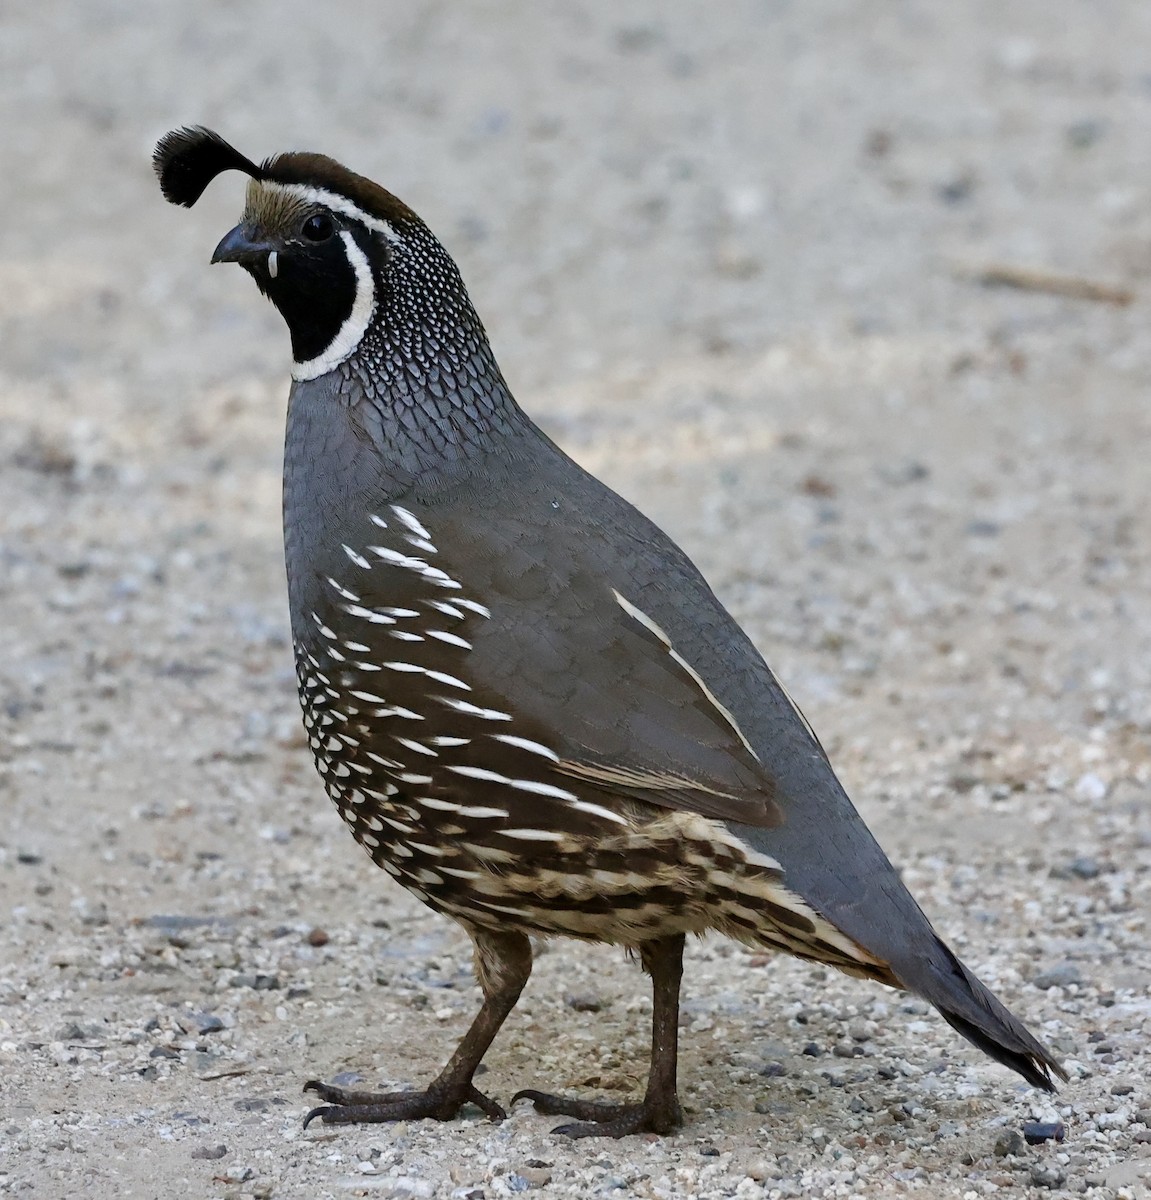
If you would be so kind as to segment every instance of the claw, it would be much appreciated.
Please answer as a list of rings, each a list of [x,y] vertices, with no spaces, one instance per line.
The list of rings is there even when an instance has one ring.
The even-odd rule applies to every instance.
[[[317,1093],[327,1104],[312,1109],[304,1119],[304,1128],[316,1118],[327,1124],[380,1123],[412,1119],[452,1120],[463,1106],[469,1103],[475,1104],[490,1120],[498,1122],[507,1118],[504,1109],[469,1083],[460,1090],[435,1087],[422,1091],[379,1093],[354,1091],[312,1080],[305,1085],[304,1091]]]
[[[305,1131],[313,1120],[319,1118],[326,1124],[328,1114],[336,1111],[332,1106],[319,1106],[310,1110],[303,1120],[303,1127]]]
[[[595,1137],[618,1137],[647,1132],[670,1135],[682,1126],[682,1112],[673,1095],[671,1105],[655,1103],[648,1099],[638,1104],[622,1104],[574,1099],[525,1088],[514,1095],[512,1104],[521,1099],[531,1100],[537,1112],[546,1115],[560,1115],[574,1117],[576,1121],[553,1128],[552,1133],[572,1138]]]

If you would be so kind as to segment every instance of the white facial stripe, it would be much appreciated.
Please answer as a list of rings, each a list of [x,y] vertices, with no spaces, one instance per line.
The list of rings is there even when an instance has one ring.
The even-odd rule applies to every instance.
[[[364,211],[347,198],[336,193],[302,184],[284,183],[262,180],[262,187],[277,189],[285,194],[312,204],[319,205],[356,221],[395,244],[400,244],[403,240],[391,224]]]
[[[278,276],[278,252],[273,250],[268,253],[267,266],[269,275],[273,280]]]
[[[292,377],[299,382],[314,379],[327,373],[346,360],[355,350],[367,330],[376,307],[376,290],[368,258],[357,244],[349,231],[343,230],[339,235],[344,244],[347,257],[355,275],[356,287],[352,309],[329,345],[321,354],[306,362],[293,364]]]

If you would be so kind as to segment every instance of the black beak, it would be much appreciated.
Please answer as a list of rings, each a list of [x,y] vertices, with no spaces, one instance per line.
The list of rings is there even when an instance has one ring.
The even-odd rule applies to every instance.
[[[241,224],[230,231],[219,243],[212,254],[211,263],[234,262],[246,266],[257,265],[266,265],[269,254],[273,252],[275,248],[267,242],[254,238],[253,231]]]

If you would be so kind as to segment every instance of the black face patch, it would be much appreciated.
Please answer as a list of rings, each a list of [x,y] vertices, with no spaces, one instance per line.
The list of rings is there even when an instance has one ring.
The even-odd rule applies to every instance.
[[[272,300],[288,325],[294,362],[306,363],[324,354],[333,343],[354,309],[360,284],[349,256],[348,237],[367,255],[367,234],[357,228],[344,231],[334,228],[330,235],[319,241],[302,236],[281,242],[276,252],[276,274],[272,277],[267,258],[245,265],[263,293]],[[325,214],[315,214],[332,224],[331,218]]]

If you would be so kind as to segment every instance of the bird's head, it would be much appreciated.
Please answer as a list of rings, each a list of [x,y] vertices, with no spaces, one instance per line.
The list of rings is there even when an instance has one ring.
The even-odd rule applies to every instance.
[[[418,270],[443,300],[467,303],[453,263],[415,213],[385,189],[327,157],[312,153],[284,153],[256,165],[211,130],[196,126],[173,131],[159,141],[153,158],[163,194],[170,202],[191,208],[218,173],[235,168],[250,177],[242,221],[223,237],[213,253],[212,262],[239,262],[283,315],[291,335],[295,379],[312,379],[329,372],[356,352],[370,327],[380,319],[385,293],[397,291],[395,275]],[[404,288],[409,297],[422,289]]]

